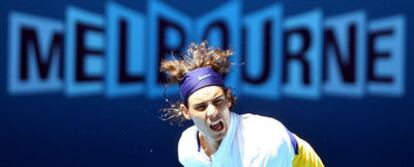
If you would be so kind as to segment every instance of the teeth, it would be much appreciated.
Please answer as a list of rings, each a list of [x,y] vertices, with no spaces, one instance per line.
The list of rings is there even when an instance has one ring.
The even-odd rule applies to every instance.
[[[211,125],[213,126],[220,123],[222,121],[220,120],[217,121],[210,124]]]

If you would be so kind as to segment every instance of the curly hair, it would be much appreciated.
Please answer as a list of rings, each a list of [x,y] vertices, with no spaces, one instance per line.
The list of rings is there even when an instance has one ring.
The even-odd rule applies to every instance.
[[[197,68],[206,67],[210,67],[221,75],[223,76],[229,71],[231,64],[229,58],[234,53],[230,50],[224,50],[207,47],[207,41],[203,41],[202,43],[198,45],[194,43],[190,44],[187,50],[187,54],[181,55],[180,59],[172,55],[172,60],[161,60],[160,71],[166,73],[168,83],[173,84],[177,83],[178,84],[181,82],[185,74]],[[168,104],[167,107],[160,110],[161,114],[160,118],[164,121],[168,121],[172,125],[176,124],[181,126],[185,119],[182,112],[179,105],[184,104],[187,108],[188,106],[187,102],[183,102],[179,101],[175,102],[170,102],[166,96],[165,99]],[[235,104],[236,98],[230,91],[229,98],[232,104]],[[229,88],[222,88],[225,92],[229,91]]]

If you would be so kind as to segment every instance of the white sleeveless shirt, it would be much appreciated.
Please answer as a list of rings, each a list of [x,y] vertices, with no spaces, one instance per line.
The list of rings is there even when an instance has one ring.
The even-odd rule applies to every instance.
[[[217,151],[209,158],[201,148],[198,138],[198,130],[194,125],[188,128],[183,132],[178,145],[178,154],[180,163],[186,167],[270,167],[291,167],[295,152],[291,142],[288,130],[277,120],[269,117],[251,114],[245,114],[241,115],[231,112],[230,117],[230,126]]]

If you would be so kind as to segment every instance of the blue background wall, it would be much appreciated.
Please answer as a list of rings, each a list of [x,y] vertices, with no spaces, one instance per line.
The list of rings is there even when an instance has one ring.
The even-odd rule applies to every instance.
[[[162,99],[148,99],[145,95],[108,99],[101,95],[69,98],[62,93],[49,93],[19,96],[11,96],[7,91],[7,64],[8,54],[7,33],[8,17],[11,11],[18,11],[65,21],[65,9],[70,4],[97,13],[105,13],[105,2],[96,0],[84,1],[47,1],[43,0],[29,1],[14,0],[16,1],[1,1],[0,42],[0,166],[179,166],[176,149],[179,136],[184,128],[172,126],[159,120],[159,108],[165,105]],[[306,100],[284,97],[277,101],[273,101],[260,98],[245,96],[241,97],[235,111],[239,113],[251,112],[274,117],[281,121],[291,130],[312,144],[327,166],[413,166],[414,146],[410,140],[414,137],[413,122],[414,116],[413,109],[414,93],[412,88],[414,76],[412,76],[414,59],[410,56],[414,51],[410,29],[414,25],[411,20],[413,15],[412,2],[408,1],[366,0],[316,1],[310,0],[306,1],[292,0],[290,1],[280,1],[284,8],[284,16],[300,14],[318,7],[323,10],[323,16],[332,16],[359,10],[365,10],[369,19],[381,18],[402,13],[406,18],[406,81],[406,88],[404,97],[381,97],[368,95],[362,98],[354,98],[323,96],[318,100]],[[175,0],[163,1],[190,16],[198,17],[224,3],[218,0],[202,2]],[[276,1],[243,1],[243,14],[264,8]],[[147,1],[115,1],[145,14]]]

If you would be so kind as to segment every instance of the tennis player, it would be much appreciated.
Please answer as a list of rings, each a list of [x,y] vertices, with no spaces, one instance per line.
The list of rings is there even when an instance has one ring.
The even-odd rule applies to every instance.
[[[168,60],[162,60],[160,68],[161,72],[165,72],[170,83],[178,83],[181,101],[171,104],[167,107],[162,109],[162,119],[171,123],[181,124],[186,120],[192,120],[194,125],[188,128],[182,133],[178,146],[178,157],[181,164],[187,167],[287,167],[293,166],[298,167],[322,167],[324,166],[320,158],[308,143],[289,131],[283,124],[273,118],[252,114],[246,114],[240,115],[232,111],[236,99],[231,90],[224,85],[223,77],[229,70],[231,65],[229,58],[232,54],[232,50],[225,50],[215,49],[207,47],[206,41],[198,45],[194,43],[190,45],[185,55],[178,59]]]

